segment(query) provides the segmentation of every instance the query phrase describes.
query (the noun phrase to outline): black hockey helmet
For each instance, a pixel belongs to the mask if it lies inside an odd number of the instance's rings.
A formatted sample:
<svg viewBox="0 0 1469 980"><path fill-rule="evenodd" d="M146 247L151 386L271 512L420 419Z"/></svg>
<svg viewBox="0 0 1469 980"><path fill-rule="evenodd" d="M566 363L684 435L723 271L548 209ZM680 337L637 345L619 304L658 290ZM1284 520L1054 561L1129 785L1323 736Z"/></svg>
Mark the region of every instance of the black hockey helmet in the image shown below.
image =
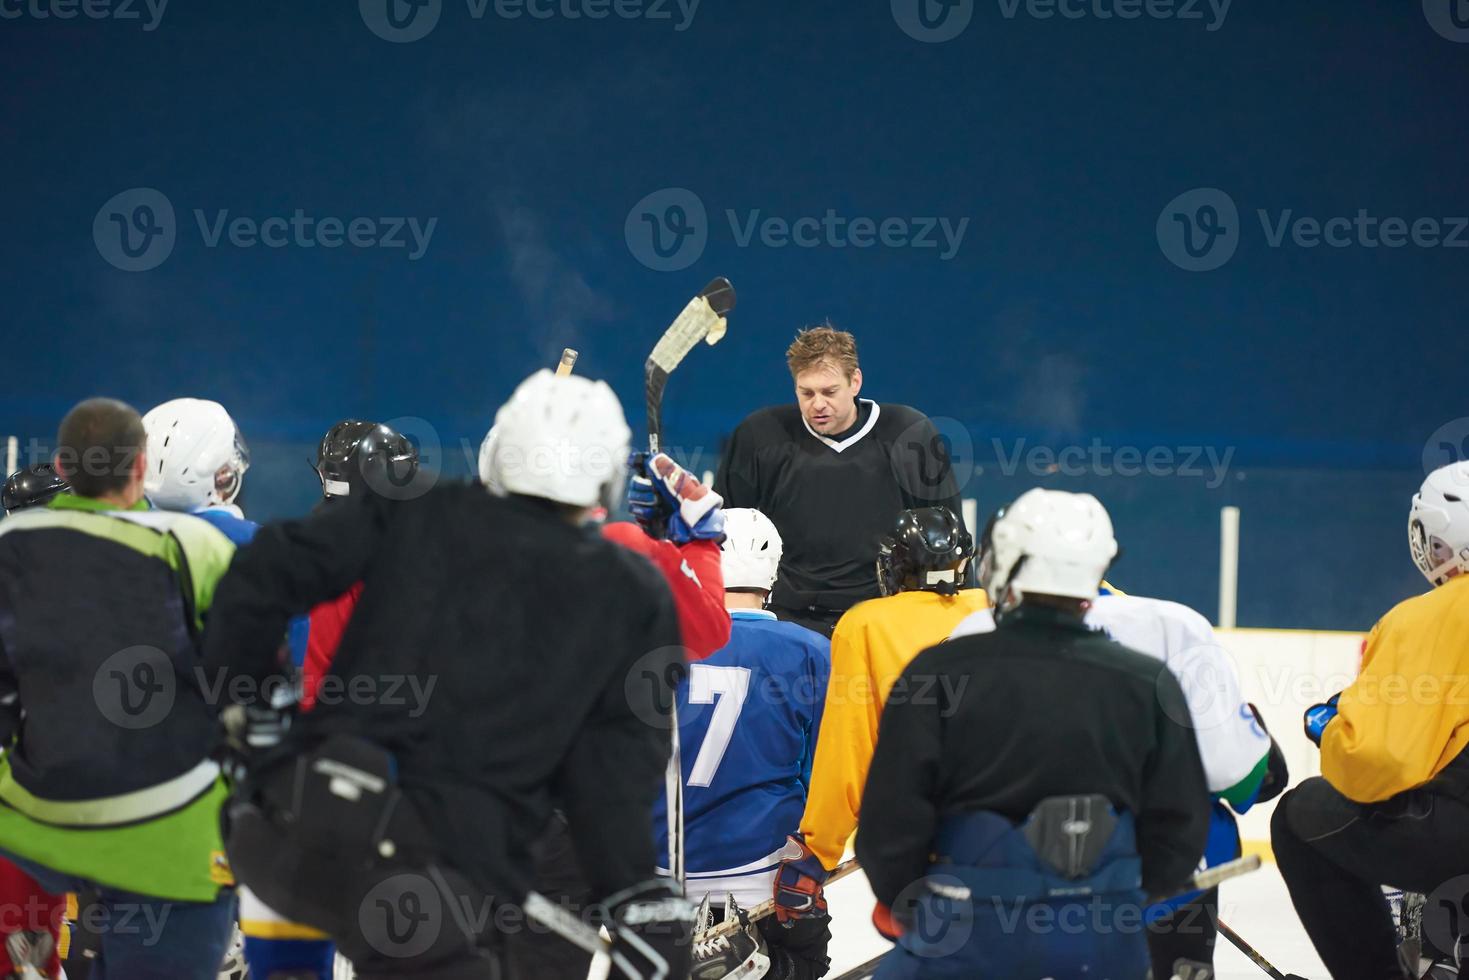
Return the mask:
<svg viewBox="0 0 1469 980"><path fill-rule="evenodd" d="M387 487L405 488L417 474L419 461L416 447L402 434L382 423L350 419L338 422L327 431L319 445L315 466L326 499L382 490Z"/></svg>
<svg viewBox="0 0 1469 980"><path fill-rule="evenodd" d="M70 492L70 485L56 471L51 462L42 462L16 471L5 481L0 501L7 513L44 504L60 493Z"/></svg>
<svg viewBox="0 0 1469 980"><path fill-rule="evenodd" d="M954 595L963 583L965 568L974 555L974 540L956 515L948 507L928 507L905 510L899 516L892 530L880 540L876 564L879 587L883 596L914 590L934 591L944 595Z"/></svg>

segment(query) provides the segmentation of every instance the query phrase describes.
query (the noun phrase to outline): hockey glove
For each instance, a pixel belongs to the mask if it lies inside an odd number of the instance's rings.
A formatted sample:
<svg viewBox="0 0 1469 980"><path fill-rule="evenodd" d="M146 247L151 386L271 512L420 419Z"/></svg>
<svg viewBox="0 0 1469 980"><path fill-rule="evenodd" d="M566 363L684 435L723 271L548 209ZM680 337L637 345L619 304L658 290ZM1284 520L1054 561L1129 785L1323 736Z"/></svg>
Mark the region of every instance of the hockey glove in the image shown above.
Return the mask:
<svg viewBox="0 0 1469 980"><path fill-rule="evenodd" d="M607 926L611 939L612 976L626 980L651 980L688 977L692 964L692 944L695 908L669 880L653 879L618 893L604 903L609 910L611 919Z"/></svg>
<svg viewBox="0 0 1469 980"><path fill-rule="evenodd" d="M782 859L777 868L773 891L774 913L779 923L786 927L796 919L827 915L827 904L824 894L824 884L829 874L815 855L805 844L803 838L798 834L789 837L780 854Z"/></svg>
<svg viewBox="0 0 1469 980"><path fill-rule="evenodd" d="M648 536L658 540L667 539L669 522L674 512L674 506L660 495L647 471L648 453L638 452L630 456L628 470L631 475L627 495L627 502L631 515Z"/></svg>
<svg viewBox="0 0 1469 980"><path fill-rule="evenodd" d="M1306 710L1304 716L1304 729L1307 738L1319 747L1325 730L1330 721L1337 716L1340 693L1334 695L1325 703L1313 705Z"/></svg>
<svg viewBox="0 0 1469 980"><path fill-rule="evenodd" d="M724 541L723 499L664 453L649 458L644 454L636 454L629 465L635 476L629 490L629 501L636 519L648 529L640 510L645 510L641 502L635 508L632 504L634 493L643 494L636 484L638 475L649 481L663 506L662 513L667 514L667 538L678 546L696 540ZM648 512L649 519L656 519L656 512Z"/></svg>

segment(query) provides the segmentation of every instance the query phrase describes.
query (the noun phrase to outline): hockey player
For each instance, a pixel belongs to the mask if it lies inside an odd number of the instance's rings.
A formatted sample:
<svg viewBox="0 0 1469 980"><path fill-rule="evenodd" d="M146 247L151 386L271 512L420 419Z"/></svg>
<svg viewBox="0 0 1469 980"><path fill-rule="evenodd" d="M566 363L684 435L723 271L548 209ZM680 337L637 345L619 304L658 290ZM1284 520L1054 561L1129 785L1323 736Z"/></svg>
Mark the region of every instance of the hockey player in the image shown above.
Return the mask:
<svg viewBox="0 0 1469 980"><path fill-rule="evenodd" d="M6 479L0 498L0 504L8 514L30 507L45 505L56 494L70 492L67 482L57 474L53 463L46 461L17 470Z"/></svg>
<svg viewBox="0 0 1469 980"><path fill-rule="evenodd" d="M1254 708L1244 700L1235 668L1207 620L1195 611L1175 602L1113 592L1104 585L1100 595L1091 601L1084 623L1131 649L1163 661L1183 689L1212 801L1210 831L1203 864L1210 867L1238 858L1241 848L1235 813L1245 814L1254 804L1272 799L1289 783L1283 753L1266 731ZM1178 897L1148 908L1148 943L1155 977L1208 976L1202 969L1212 967L1218 920L1218 888ZM952 634L955 638L994 630L994 616L988 609L966 618ZM1190 965L1188 972L1180 968L1179 959Z"/></svg>
<svg viewBox="0 0 1469 980"><path fill-rule="evenodd" d="M903 511L877 547L877 577L883 597L858 603L839 620L832 641L832 679L816 749L812 783L798 834L788 842L774 895L780 921L793 923L810 914L825 915L824 880L839 864L856 827L882 708L902 670L922 649L945 639L959 621L988 605L983 590L961 588L974 551L972 538L949 508L937 507Z"/></svg>
<svg viewBox="0 0 1469 980"><path fill-rule="evenodd" d="M233 927L235 903L217 820L227 788L210 753L217 741L214 713L196 680L201 632L234 547L219 531L197 517L148 511L143 495L148 453L141 419L131 407L109 399L90 399L75 406L60 423L54 464L73 491L0 521L0 743L14 742L0 763L0 849L51 894L96 889L102 910L115 927L102 929L100 957L109 976L214 978ZM121 927L143 918L149 928Z"/></svg>
<svg viewBox="0 0 1469 980"><path fill-rule="evenodd" d="M899 944L876 971L881 980L941 977L1025 977L1141 979L1149 970L1141 907L1146 895L1167 896L1187 881L1204 849L1210 815L1205 780L1179 683L1158 662L1087 629L1082 617L1117 549L1107 513L1091 495L1035 489L996 514L984 539L979 577L994 602L998 627L993 633L961 637L919 653L898 678L914 695L886 704L864 798L856 850L879 904L873 922Z"/></svg>
<svg viewBox="0 0 1469 980"><path fill-rule="evenodd" d="M1385 884L1435 897L1425 910L1425 938L1452 964L1462 951L1448 947L1469 937L1460 913L1469 912L1469 890L1453 880L1469 873L1469 703L1462 693L1469 673L1469 504L1469 463L1459 462L1432 472L1413 498L1408 522L1412 559L1434 588L1395 606L1371 629L1357 679L1342 692L1305 712L1305 732L1321 749L1321 776L1307 779L1283 796L1272 817L1272 846L1297 912L1324 964L1335 979L1400 977L1394 924L1380 885ZM1435 912L1443 928L1426 928Z"/></svg>
<svg viewBox="0 0 1469 980"><path fill-rule="evenodd" d="M775 582L782 552L780 535L768 518L753 509L725 511L725 540L721 548L726 602L734 623L729 645L692 666L677 695L685 800L688 894L692 901L706 900L719 919L731 913L726 897L745 909L768 899L787 833L797 827L804 804L830 667L828 640L819 634L775 617L764 608ZM693 974L701 980L732 976L753 980L813 980L826 974L829 916L804 919L798 929L781 929L770 917L742 933L704 944ZM663 805L655 805L654 825L661 847L666 847L667 828Z"/></svg>
<svg viewBox="0 0 1469 980"><path fill-rule="evenodd" d="M250 461L249 450L235 422L219 402L194 398L178 398L158 405L142 417L148 441L148 472L144 484L148 499L159 509L193 514L215 526L238 547L252 541L260 525L246 518L236 502ZM239 918L244 937L243 954L254 976L267 978L285 972L329 980L334 956L330 939L315 929L285 921L244 886L239 889ZM288 631L288 644L294 665L301 665L307 648L308 622L304 615L292 619Z"/></svg>
<svg viewBox="0 0 1469 980"><path fill-rule="evenodd" d="M323 492L320 506L382 493L393 488L409 486L416 479L420 465L417 450L407 438L387 424L349 418L332 425L319 443L315 467ZM355 582L347 591L311 609L303 666L302 707L308 709L315 703L318 689L331 664L363 586Z"/></svg>
<svg viewBox="0 0 1469 980"><path fill-rule="evenodd" d="M646 558L660 573L672 593L682 646L688 660L701 661L730 640L731 617L725 606L719 542L725 534L721 499L663 453L650 459L641 453L632 456L628 503L636 522L619 522L602 525L602 536ZM531 848L537 890L556 903L573 910L585 910L597 897L577 858L565 813L558 810ZM513 975L546 980L582 980L587 974L592 955L550 932L528 929L507 937L507 951ZM492 489L498 489L499 469L493 463L498 432L491 430L481 450L481 479Z"/></svg>
<svg viewBox="0 0 1469 980"><path fill-rule="evenodd" d="M748 416L734 431L722 456L715 486L728 506L760 509L780 528L786 552L771 606L778 616L830 635L839 616L858 602L880 595L872 570L878 541L903 509L939 505L961 514L959 491L942 440L932 422L914 408L859 398L863 381L853 334L824 326L801 331L785 356L794 384L797 404L764 408Z"/></svg>
<svg viewBox="0 0 1469 980"><path fill-rule="evenodd" d="M677 655L677 626L666 588L654 570L583 525L588 509L608 505L621 484L629 434L616 398L604 383L542 371L523 382L496 416L498 442L490 460L499 497L477 484L442 483L396 502L374 493L319 509L304 521L268 527L240 555L220 591L206 662L249 678L272 670L273 638L290 615L362 584L362 591L330 670L342 676L434 682L434 694L408 713L389 690L318 704L298 718L275 754L252 768L252 784L231 809L230 850L240 874L272 907L330 933L363 976L499 977L505 908L524 907L531 869L527 847L549 818L553 791L565 809L584 869L601 899L618 977L676 977L688 969L693 907L657 878L649 820L667 756L667 684L625 685L636 664L662 679ZM577 596L577 616L566 615L558 597ZM555 463L525 465L543 450Z"/></svg>

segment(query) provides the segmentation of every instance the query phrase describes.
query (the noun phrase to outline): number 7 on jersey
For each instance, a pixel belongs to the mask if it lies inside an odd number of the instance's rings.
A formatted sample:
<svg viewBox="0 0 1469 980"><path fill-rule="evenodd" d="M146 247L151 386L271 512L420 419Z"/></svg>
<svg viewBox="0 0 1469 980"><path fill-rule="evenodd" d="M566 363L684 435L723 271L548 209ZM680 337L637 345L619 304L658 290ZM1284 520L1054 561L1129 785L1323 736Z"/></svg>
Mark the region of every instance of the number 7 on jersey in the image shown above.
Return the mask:
<svg viewBox="0 0 1469 980"><path fill-rule="evenodd" d="M741 667L694 664L690 666L689 699L691 704L715 704L703 741L688 778L687 785L705 787L710 785L727 749L748 694L751 670Z"/></svg>

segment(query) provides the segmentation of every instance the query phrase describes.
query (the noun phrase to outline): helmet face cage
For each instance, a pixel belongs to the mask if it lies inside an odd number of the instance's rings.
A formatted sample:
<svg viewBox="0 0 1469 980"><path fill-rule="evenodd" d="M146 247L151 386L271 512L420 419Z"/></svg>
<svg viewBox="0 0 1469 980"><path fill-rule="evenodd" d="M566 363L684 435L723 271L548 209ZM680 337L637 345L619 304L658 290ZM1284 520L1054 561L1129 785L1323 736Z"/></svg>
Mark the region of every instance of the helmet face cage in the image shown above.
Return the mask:
<svg viewBox="0 0 1469 980"><path fill-rule="evenodd" d="M1434 587L1440 586L1463 571L1465 561L1469 560L1469 556L1456 556L1451 545L1438 536L1430 534L1421 519L1414 517L1409 521L1409 537L1410 551L1415 564Z"/></svg>
<svg viewBox="0 0 1469 980"><path fill-rule="evenodd" d="M231 458L216 470L213 477L213 498L216 503L231 504L242 489L243 476L250 466L250 454L242 435L236 427Z"/></svg>

